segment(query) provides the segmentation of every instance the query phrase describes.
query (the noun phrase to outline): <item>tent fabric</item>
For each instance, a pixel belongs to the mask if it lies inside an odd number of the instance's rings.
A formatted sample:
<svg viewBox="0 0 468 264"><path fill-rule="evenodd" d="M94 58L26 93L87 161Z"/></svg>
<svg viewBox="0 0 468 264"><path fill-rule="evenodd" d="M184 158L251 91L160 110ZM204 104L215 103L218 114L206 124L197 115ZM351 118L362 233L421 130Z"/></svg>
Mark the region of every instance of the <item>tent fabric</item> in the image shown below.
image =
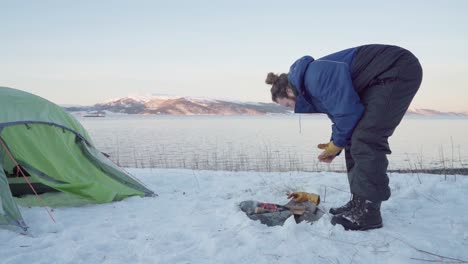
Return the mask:
<svg viewBox="0 0 468 264"><path fill-rule="evenodd" d="M1 200L0 217L0 224L12 224L25 228L17 206L11 194L5 172L12 174L16 165L10 157L10 153L22 168L30 175L31 179L60 191L70 193L84 197L95 202L102 203L120 200L130 196L153 196L153 192L135 180L127 173L112 162L94 147L91 139L86 131L76 119L60 107L40 97L22 91L0 86L0 139L3 143L0 147L0 164L1 168L0 181Z"/></svg>
<svg viewBox="0 0 468 264"><path fill-rule="evenodd" d="M28 229L19 211L18 207L11 194L6 176L3 169L1 162L0 165L0 225L14 225L18 226L24 230Z"/></svg>

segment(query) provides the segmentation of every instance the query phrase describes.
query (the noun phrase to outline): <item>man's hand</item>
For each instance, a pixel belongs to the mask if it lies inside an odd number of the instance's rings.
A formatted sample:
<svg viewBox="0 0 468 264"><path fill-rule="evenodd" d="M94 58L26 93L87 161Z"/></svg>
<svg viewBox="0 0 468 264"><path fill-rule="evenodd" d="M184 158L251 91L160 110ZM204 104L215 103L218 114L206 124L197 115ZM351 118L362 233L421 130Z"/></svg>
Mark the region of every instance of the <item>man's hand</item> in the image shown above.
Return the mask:
<svg viewBox="0 0 468 264"><path fill-rule="evenodd" d="M336 157L336 155L334 156L332 156L324 158L320 158L320 157L318 158L320 162L328 163L332 163L333 161Z"/></svg>
<svg viewBox="0 0 468 264"><path fill-rule="evenodd" d="M288 194L288 198L293 198L293 201L297 203L301 203L304 202L309 201L317 205L320 203L320 196L316 194L304 192L295 192Z"/></svg>
<svg viewBox="0 0 468 264"><path fill-rule="evenodd" d="M324 144L320 144L319 143L318 148L324 150L318 157L319 161L327 163L331 163L336 156L343 148L334 145L333 141L328 142L330 143Z"/></svg>

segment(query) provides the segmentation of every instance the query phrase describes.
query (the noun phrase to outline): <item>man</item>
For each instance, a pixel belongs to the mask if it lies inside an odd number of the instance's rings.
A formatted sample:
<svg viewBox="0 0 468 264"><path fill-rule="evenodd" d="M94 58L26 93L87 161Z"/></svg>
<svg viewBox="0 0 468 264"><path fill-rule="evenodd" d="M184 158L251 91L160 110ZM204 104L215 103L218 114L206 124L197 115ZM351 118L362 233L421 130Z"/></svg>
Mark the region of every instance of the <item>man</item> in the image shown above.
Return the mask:
<svg viewBox="0 0 468 264"><path fill-rule="evenodd" d="M375 44L361 46L334 53L317 60L309 56L305 56L299 59L291 66L288 74L277 75L269 73L265 82L271 85L272 100L284 106L293 108L296 113L326 113L333 123L331 139L328 143L317 145L323 151L318 157L319 161L330 163L344 148L348 177L352 198L348 203L340 207L330 209L330 213L334 215L331 220L332 224L339 224L348 230L365 230L383 227L380 211L381 202L390 199L389 179L387 173L388 161L386 155L391 153L388 140L402 119L422 81L422 68L417 58L407 50L396 46ZM307 199L307 193L295 193L290 195L298 200Z"/></svg>

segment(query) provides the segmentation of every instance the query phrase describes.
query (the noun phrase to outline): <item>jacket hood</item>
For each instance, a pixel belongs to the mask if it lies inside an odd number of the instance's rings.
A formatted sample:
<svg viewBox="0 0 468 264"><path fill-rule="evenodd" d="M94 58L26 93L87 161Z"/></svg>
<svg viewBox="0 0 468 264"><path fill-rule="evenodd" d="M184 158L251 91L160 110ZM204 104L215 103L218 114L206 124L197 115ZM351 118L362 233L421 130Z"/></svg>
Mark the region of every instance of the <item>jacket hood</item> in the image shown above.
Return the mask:
<svg viewBox="0 0 468 264"><path fill-rule="evenodd" d="M314 58L310 56L303 56L292 64L290 68L290 70L288 74L288 79L290 83L297 92L299 94L301 94L304 89L304 76L307 69L310 63L314 61Z"/></svg>

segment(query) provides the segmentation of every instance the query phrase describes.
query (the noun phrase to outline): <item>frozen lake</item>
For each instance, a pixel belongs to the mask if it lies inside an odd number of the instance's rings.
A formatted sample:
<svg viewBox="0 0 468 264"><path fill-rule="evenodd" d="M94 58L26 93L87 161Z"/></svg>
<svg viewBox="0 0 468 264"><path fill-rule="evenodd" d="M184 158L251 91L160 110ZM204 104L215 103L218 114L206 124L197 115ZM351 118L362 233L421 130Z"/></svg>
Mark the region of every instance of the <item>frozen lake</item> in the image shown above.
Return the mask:
<svg viewBox="0 0 468 264"><path fill-rule="evenodd" d="M113 160L126 167L182 168L199 169L232 170L282 171L297 170L311 171L322 170L345 170L344 154L337 158L330 166L319 163L316 158L320 152L315 146L319 143L326 143L331 135L331 123L326 116L309 115L273 116L166 116L116 115L103 118L78 118L90 134L95 144L100 150L109 154ZM406 117L389 140L393 154L389 156L390 169L468 168L468 118L446 118Z"/></svg>

